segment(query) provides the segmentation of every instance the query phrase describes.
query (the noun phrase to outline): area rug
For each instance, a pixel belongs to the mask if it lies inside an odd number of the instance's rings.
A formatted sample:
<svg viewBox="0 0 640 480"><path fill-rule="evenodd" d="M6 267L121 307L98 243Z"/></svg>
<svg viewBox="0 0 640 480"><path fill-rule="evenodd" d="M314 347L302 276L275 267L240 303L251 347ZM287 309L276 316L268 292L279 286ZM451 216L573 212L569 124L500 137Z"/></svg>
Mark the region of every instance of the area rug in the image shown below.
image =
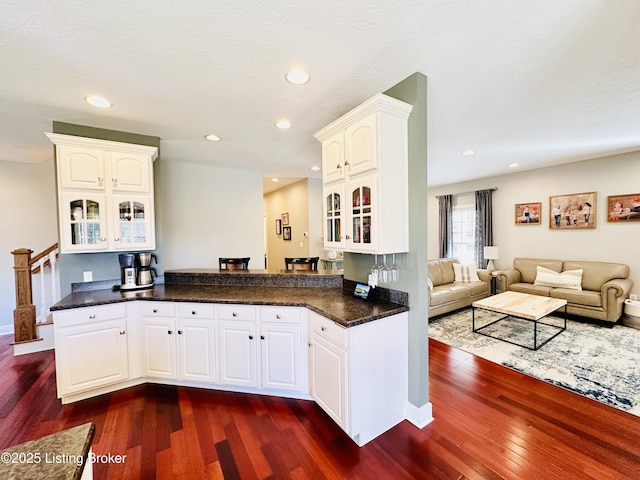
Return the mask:
<svg viewBox="0 0 640 480"><path fill-rule="evenodd" d="M467 309L429 320L429 337L478 356L572 391L640 417L640 330L619 325L609 328L583 322L568 320L566 330L535 351L472 332L472 309ZM493 336L508 335L519 343L533 342L533 323L502 321L483 331ZM496 314L476 309L476 326L488 324L497 318ZM550 335L558 330L552 327L543 327L538 331L539 335ZM560 318L548 317L550 325L562 325Z"/></svg>

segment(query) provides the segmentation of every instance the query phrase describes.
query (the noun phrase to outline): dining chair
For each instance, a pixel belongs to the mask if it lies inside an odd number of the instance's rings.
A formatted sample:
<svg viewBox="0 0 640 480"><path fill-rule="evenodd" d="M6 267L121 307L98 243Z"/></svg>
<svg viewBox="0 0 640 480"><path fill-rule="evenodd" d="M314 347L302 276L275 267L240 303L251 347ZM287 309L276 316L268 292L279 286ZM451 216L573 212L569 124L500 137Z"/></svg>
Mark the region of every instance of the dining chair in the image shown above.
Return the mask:
<svg viewBox="0 0 640 480"><path fill-rule="evenodd" d="M219 258L219 270L247 270L250 257L245 257L241 258Z"/></svg>
<svg viewBox="0 0 640 480"><path fill-rule="evenodd" d="M300 258L292 257L285 257L285 264L286 270L317 270L318 260L319 262L319 257L298 257Z"/></svg>

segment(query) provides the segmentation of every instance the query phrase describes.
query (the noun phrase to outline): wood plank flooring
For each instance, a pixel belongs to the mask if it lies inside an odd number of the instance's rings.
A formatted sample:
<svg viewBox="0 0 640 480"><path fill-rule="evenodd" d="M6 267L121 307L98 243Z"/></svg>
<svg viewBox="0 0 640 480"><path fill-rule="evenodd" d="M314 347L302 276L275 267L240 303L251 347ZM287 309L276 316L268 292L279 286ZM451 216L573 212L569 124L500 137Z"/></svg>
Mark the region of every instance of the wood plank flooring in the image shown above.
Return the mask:
<svg viewBox="0 0 640 480"><path fill-rule="evenodd" d="M97 427L92 450L97 454L127 455L124 463L96 463L94 470L95 479L394 479L640 479L640 419L431 340L430 345L430 396L436 420L421 431L405 421L360 449L312 402L198 389L145 385L64 406L56 399L53 351L13 358L9 335L0 337L0 449L93 420Z"/></svg>

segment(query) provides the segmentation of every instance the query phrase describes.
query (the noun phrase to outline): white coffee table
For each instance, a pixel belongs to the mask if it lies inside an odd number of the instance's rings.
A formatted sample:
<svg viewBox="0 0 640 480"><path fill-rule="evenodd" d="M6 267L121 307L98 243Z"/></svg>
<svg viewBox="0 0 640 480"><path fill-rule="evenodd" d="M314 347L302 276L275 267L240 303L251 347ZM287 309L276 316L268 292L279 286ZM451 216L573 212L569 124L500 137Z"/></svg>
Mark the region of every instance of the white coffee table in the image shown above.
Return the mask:
<svg viewBox="0 0 640 480"><path fill-rule="evenodd" d="M474 333L478 333L493 338L534 350L537 350L561 333L566 330L567 300L510 291L487 297L472 303L472 328ZM490 335L482 331L488 327L504 320L510 317L514 317L532 322L534 327L534 337L533 348L507 339ZM475 312L476 308L505 315L477 329L475 323ZM564 305L564 323L562 327L540 321L545 317L563 307ZM538 345L538 323L559 329L556 333Z"/></svg>

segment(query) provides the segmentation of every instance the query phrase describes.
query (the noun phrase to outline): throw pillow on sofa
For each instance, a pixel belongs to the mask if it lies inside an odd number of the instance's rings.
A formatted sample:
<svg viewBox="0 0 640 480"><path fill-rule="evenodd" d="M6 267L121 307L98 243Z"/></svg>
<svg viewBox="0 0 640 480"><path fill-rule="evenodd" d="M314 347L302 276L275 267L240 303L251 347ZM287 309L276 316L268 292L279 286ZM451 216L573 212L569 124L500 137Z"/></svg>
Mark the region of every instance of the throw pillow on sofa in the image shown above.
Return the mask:
<svg viewBox="0 0 640 480"><path fill-rule="evenodd" d="M475 264L462 265L458 263L453 263L454 271L455 282L463 282L480 281L480 280L477 274L477 270Z"/></svg>
<svg viewBox="0 0 640 480"><path fill-rule="evenodd" d="M557 272L537 265L536 279L535 277L534 285L546 286L550 287L571 289L578 290L582 290L581 284L583 271L582 269Z"/></svg>

